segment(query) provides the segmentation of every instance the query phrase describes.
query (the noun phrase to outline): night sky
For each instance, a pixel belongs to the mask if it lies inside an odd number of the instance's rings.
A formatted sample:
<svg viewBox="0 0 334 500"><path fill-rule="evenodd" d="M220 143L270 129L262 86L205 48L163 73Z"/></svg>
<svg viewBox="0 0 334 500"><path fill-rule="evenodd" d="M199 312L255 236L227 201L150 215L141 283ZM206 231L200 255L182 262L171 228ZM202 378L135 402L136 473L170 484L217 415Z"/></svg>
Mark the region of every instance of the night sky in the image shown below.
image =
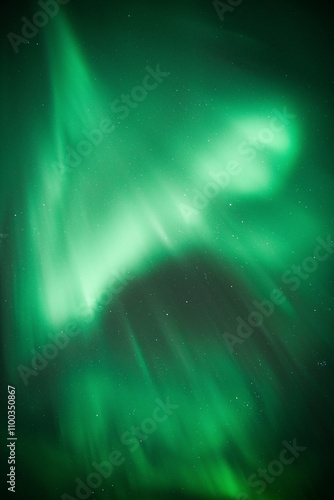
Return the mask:
<svg viewBox="0 0 334 500"><path fill-rule="evenodd" d="M1 369L2 391L1 444L5 460L1 475L1 498L77 500L289 500L322 499L332 477L333 417L333 291L334 247L333 214L333 59L332 18L324 4L272 0L168 1L45 0L13 3L1 9L1 102L0 257ZM9 490L10 455L7 400L8 386L15 387L15 493Z"/></svg>

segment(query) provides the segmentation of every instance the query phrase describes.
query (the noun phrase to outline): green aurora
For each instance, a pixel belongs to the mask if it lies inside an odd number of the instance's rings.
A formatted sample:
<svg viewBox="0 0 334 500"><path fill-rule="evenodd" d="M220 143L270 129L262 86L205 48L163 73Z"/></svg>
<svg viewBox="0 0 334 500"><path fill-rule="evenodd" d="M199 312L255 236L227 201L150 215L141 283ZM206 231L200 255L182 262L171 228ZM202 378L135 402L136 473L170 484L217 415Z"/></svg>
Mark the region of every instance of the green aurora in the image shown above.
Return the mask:
<svg viewBox="0 0 334 500"><path fill-rule="evenodd" d="M224 13L211 2L71 2L65 3L38 33L16 46L7 36L8 31L21 35L24 15L29 21L41 7L33 2L12 12L3 35L2 77L2 155L0 228L3 383L16 387L16 494L21 498L147 500L163 499L278 500L320 499L331 474L329 442L333 428L332 381L333 233L332 122L333 80L326 57L331 31L324 11L304 9L295 2L229 2L235 6ZM282 454L296 443L301 451Z"/></svg>

